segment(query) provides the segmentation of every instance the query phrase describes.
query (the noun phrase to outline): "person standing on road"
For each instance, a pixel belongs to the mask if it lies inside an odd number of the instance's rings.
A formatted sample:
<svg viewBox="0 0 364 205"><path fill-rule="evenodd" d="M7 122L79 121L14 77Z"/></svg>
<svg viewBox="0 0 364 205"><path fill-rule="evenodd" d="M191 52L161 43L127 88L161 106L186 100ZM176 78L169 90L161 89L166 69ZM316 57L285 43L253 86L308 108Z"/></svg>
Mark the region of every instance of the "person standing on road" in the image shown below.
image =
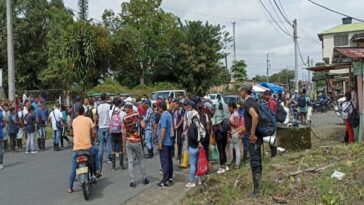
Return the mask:
<svg viewBox="0 0 364 205"><path fill-rule="evenodd" d="M139 118L141 118L137 112L133 110L133 103L127 102L124 107L125 111L127 114L124 119L123 132L122 136L123 140L123 152L127 154L128 160L128 172L130 179L130 187L136 188L136 184L134 174L134 155L138 162L140 169L141 174L143 178L143 184L149 184L149 180L147 177L145 168L144 159L141 142L140 129L145 127L144 120Z"/></svg>
<svg viewBox="0 0 364 205"><path fill-rule="evenodd" d="M100 162L97 158L98 151L96 146L93 146L92 143L96 137L96 133L94 124L91 119L85 116L85 110L83 106L80 106L77 111L77 117L73 120L72 125L74 129L74 141L72 157L72 162L71 173L69 178L69 182L68 193L73 193L73 184L75 180L76 176L76 170L77 164L76 159L77 155L77 151L89 151L93 159L94 166L92 171L97 178L101 177L100 168Z"/></svg>
<svg viewBox="0 0 364 205"><path fill-rule="evenodd" d="M64 143L63 143L64 141L62 140L66 140L68 143L69 146L71 143L70 139L68 137L68 133L67 129L68 125L68 119L69 117L66 109L64 105L61 105L60 108L61 108L60 110L62 114L63 118L62 128L61 132L60 143L62 148L64 147Z"/></svg>
<svg viewBox="0 0 364 205"><path fill-rule="evenodd" d="M4 103L2 107L3 109L3 114L4 122L3 126L5 126L1 129L3 129L3 134L4 146L4 150L7 151L8 151L9 147L8 146L9 142L8 144L9 134L9 128L8 124L9 120L9 116L10 114L8 105Z"/></svg>
<svg viewBox="0 0 364 205"><path fill-rule="evenodd" d="M26 153L31 153L33 154L38 153L34 139L35 137L35 127L36 117L34 113L34 109L31 105L28 109L28 113L25 117L25 127L27 135Z"/></svg>
<svg viewBox="0 0 364 205"><path fill-rule="evenodd" d="M262 98L266 101L269 109L276 115L277 115L278 109L278 104L277 100L273 98L271 90L266 90L263 94ZM277 147L276 147L270 143L272 141L270 140L269 139L269 144L272 158L276 156L277 154ZM271 137L276 138L276 133L274 133Z"/></svg>
<svg viewBox="0 0 364 205"><path fill-rule="evenodd" d="M19 106L19 110L17 114L19 125L19 127L17 135L17 146L18 150L22 150L23 139L24 129L24 118L25 116L23 110L24 108L23 104L20 104Z"/></svg>
<svg viewBox="0 0 364 205"><path fill-rule="evenodd" d="M8 125L9 129L9 133L11 145L11 150L14 152L16 149L16 141L17 133L19 128L19 124L16 112L14 107L11 107L10 110L9 120Z"/></svg>
<svg viewBox="0 0 364 205"><path fill-rule="evenodd" d="M39 106L38 112L36 113L37 121L36 119L37 125L37 135L38 139L37 139L39 151L45 151L46 134L46 130L45 128L47 121L48 117L46 113L45 107L43 103L40 103Z"/></svg>
<svg viewBox="0 0 364 205"><path fill-rule="evenodd" d="M109 117L110 106L107 102L106 104L107 95L104 93L102 93L101 98L101 103L97 108L97 113L98 131L99 151L99 152L98 156L101 163L103 160L104 147L106 147L107 161L108 164L112 164L111 157L111 149L110 151L111 146L111 142L109 134L109 127L110 115Z"/></svg>
<svg viewBox="0 0 364 205"><path fill-rule="evenodd" d="M301 123L307 123L307 116L308 110L308 106L310 102L310 98L306 96L306 89L303 89L301 95L298 99L298 104L299 108L300 118Z"/></svg>
<svg viewBox="0 0 364 205"><path fill-rule="evenodd" d="M168 110L167 109L167 105L165 102L161 102L158 107L159 112L162 112L162 114L158 124L158 129L157 133L158 136L157 140L158 148L160 156L160 161L163 173L163 179L156 185L159 187L168 187L173 181L173 171L172 150L173 142L172 135L173 129L172 131L173 122L172 117Z"/></svg>
<svg viewBox="0 0 364 205"><path fill-rule="evenodd" d="M49 120L52 127L53 133L53 143L54 151L60 151L59 145L60 143L61 134L62 130L62 123L63 117L62 113L59 108L60 108L60 105L58 103L56 106L55 104L54 110L50 113L49 117L48 121Z"/></svg>
<svg viewBox="0 0 364 205"><path fill-rule="evenodd" d="M4 167L3 165L4 155L3 140L3 129L2 129L4 121L3 118L3 112L1 108L0 110L0 169L1 171Z"/></svg>
<svg viewBox="0 0 364 205"><path fill-rule="evenodd" d="M183 109L180 108L180 102L176 99L172 102L174 102L173 107L173 117L174 129L176 130L177 148L177 160L180 161L181 161L182 154L183 138L182 140L183 126Z"/></svg>
<svg viewBox="0 0 364 205"><path fill-rule="evenodd" d="M121 103L118 99L114 99L114 107L110 112L110 117L111 115L109 130L111 137L111 145L112 165L112 170L116 170L116 153L118 153L120 158L120 166L122 169L126 169L123 165L122 143L122 129L123 119L125 116L122 112L120 108L120 103Z"/></svg>
<svg viewBox="0 0 364 205"><path fill-rule="evenodd" d="M246 131L249 135L249 140L248 147L250 160L250 164L252 172L254 189L252 193L248 197L254 198L258 197L261 191L262 187L262 168L261 146L263 143L263 138L257 135L256 131L258 124L259 116L258 109L258 105L251 96L252 88L252 84L248 83L244 83L242 87L239 88L239 96L244 99L244 107L246 111L244 116Z"/></svg>
<svg viewBox="0 0 364 205"><path fill-rule="evenodd" d="M146 99L142 101L142 103L143 109L146 110L146 115L144 119L144 121L146 126L144 130L145 140L145 144L148 150L148 154L147 154L146 158L153 158L154 154L153 149L153 132L154 116L154 112L152 108L150 107L151 105L151 101Z"/></svg>

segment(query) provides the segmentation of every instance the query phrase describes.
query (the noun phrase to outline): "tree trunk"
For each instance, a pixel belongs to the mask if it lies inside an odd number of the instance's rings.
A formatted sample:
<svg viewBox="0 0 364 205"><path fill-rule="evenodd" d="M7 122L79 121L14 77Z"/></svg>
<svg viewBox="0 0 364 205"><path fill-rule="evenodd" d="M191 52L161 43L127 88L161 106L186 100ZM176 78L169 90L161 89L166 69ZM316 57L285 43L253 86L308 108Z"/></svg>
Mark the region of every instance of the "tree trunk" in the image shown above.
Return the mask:
<svg viewBox="0 0 364 205"><path fill-rule="evenodd" d="M141 73L140 80L140 85L145 85L145 79L144 81L145 73L144 69L143 68Z"/></svg>

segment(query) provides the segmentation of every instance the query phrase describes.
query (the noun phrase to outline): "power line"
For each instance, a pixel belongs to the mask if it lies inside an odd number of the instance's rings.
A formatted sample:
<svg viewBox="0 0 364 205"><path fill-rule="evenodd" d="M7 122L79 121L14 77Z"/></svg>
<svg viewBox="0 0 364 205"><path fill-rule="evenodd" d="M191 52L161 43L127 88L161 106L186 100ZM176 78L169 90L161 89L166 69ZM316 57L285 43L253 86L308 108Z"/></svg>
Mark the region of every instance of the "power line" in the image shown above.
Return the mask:
<svg viewBox="0 0 364 205"><path fill-rule="evenodd" d="M287 18L288 20L287 14L281 2L281 0L278 0L278 2L283 11L284 14Z"/></svg>
<svg viewBox="0 0 364 205"><path fill-rule="evenodd" d="M298 52L300 56L301 60L304 66L305 64L306 66L306 63L303 58L300 48L298 41L297 42Z"/></svg>
<svg viewBox="0 0 364 205"><path fill-rule="evenodd" d="M306 39L321 45L321 42L316 39L309 34L300 24L299 26L301 30L302 30L305 35L304 36Z"/></svg>
<svg viewBox="0 0 364 205"><path fill-rule="evenodd" d="M270 12L266 7L261 0L258 0L262 6L269 15L270 17L282 32L283 32L287 35L291 37L294 37L286 31L279 25Z"/></svg>
<svg viewBox="0 0 364 205"><path fill-rule="evenodd" d="M268 0L268 1L270 5L277 17L279 21L282 21L280 16L281 16L277 11L271 0ZM287 31L287 27L286 29L285 25L282 25L282 26L287 33L289 33L289 31ZM283 20L284 23L287 21Z"/></svg>
<svg viewBox="0 0 364 205"><path fill-rule="evenodd" d="M293 24L289 21L287 17L282 11L276 1L277 0L274 0L274 2L278 10L283 17L289 25L293 26ZM283 9L283 6L282 7Z"/></svg>
<svg viewBox="0 0 364 205"><path fill-rule="evenodd" d="M316 5L320 7L335 13L340 15L354 19L361 22L364 22L364 20L359 19L348 15L334 10L322 5L315 2L311 0L306 0L310 2L311 2L311 3Z"/></svg>

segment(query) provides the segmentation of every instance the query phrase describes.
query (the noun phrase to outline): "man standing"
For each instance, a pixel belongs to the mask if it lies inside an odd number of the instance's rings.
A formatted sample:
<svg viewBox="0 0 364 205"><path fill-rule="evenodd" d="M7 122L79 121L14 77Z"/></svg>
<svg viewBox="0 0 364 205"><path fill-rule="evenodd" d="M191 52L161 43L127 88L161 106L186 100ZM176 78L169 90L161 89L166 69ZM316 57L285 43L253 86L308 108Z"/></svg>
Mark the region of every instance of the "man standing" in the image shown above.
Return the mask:
<svg viewBox="0 0 364 205"><path fill-rule="evenodd" d="M258 109L258 104L253 100L251 96L252 88L252 84L248 83L244 83L242 87L239 88L239 95L245 100L244 105L245 111L244 118L246 127L246 131L249 135L249 139L248 148L250 159L250 164L252 172L254 189L252 193L248 197L254 198L258 197L261 191L262 187L262 163L261 150L261 146L263 142L263 138L256 135L256 131L258 123L259 118Z"/></svg>
<svg viewBox="0 0 364 205"><path fill-rule="evenodd" d="M124 119L123 132L122 136L123 140L123 153L127 153L128 161L128 172L130 179L130 187L136 188L136 184L134 174L134 155L138 162L143 180L143 184L149 184L149 181L146 175L145 167L144 162L144 158L142 148L140 132L140 128L144 128L145 126L143 119L140 119L139 114L133 110L133 105L129 102L124 105L125 112L127 113Z"/></svg>
<svg viewBox="0 0 364 205"><path fill-rule="evenodd" d="M45 107L43 103L39 103L39 108L36 114L37 130L37 137L38 149L41 151L45 151L46 132L46 130L45 128L48 117L46 114L46 112Z"/></svg>
<svg viewBox="0 0 364 205"><path fill-rule="evenodd" d="M350 85L348 90L351 94L351 101L353 105L354 109L358 109L358 101L357 94L355 90L355 87L351 85Z"/></svg>
<svg viewBox="0 0 364 205"><path fill-rule="evenodd" d="M93 172L94 172L96 177L101 177L100 170L100 161L96 159L98 151L96 147L92 145L92 141L94 141L96 133L94 124L90 118L84 116L85 114L85 110L83 106L79 106L77 112L77 117L73 120L72 124L74 131L74 141L72 157L72 165L71 172L69 180L69 184L68 193L73 193L73 184L75 180L77 163L76 164L77 151L83 151L88 150L93 158L94 168Z"/></svg>
<svg viewBox="0 0 364 205"><path fill-rule="evenodd" d="M98 131L99 149L98 157L101 163L103 160L104 147L106 146L107 159L107 163L110 164L112 163L111 158L111 153L110 149L111 147L111 143L109 133L109 124L110 118L109 116L110 106L107 102L106 104L106 99L107 97L105 93L102 93L101 98L101 103L97 108Z"/></svg>
<svg viewBox="0 0 364 205"><path fill-rule="evenodd" d="M61 136L62 126L61 122L62 124L63 117L62 113L59 109L59 104L57 104L52 112L50 113L49 120L51 122L53 133L53 139L54 151L60 151L59 145Z"/></svg>
<svg viewBox="0 0 364 205"><path fill-rule="evenodd" d="M167 103L163 102L159 104L158 108L159 112L162 112L162 114L158 124L158 148L160 155L160 161L162 168L163 174L163 178L161 182L156 185L159 187L168 187L173 181L173 172L172 149L172 130L172 117L170 113L168 112L167 107Z"/></svg>
<svg viewBox="0 0 364 205"><path fill-rule="evenodd" d="M300 115L300 119L301 123L307 123L307 117L308 107L310 100L310 98L306 96L306 89L303 89L301 95L298 99L298 104Z"/></svg>
<svg viewBox="0 0 364 205"><path fill-rule="evenodd" d="M278 105L277 100L273 98L271 90L266 90L263 94L263 98L267 103L269 109L275 114L277 114L278 110ZM272 158L276 156L277 154L277 147L274 146L269 143L270 148L271 152L271 156ZM277 138L276 137L276 133L274 133L274 135L269 137ZM270 139L269 142L271 141Z"/></svg>
<svg viewBox="0 0 364 205"><path fill-rule="evenodd" d="M151 104L150 100L145 99L142 102L143 109L146 110L146 115L144 119L145 124L146 126L144 130L145 140L145 144L148 150L148 155L147 153L146 158L151 158L154 156L153 149L153 130L154 118L154 114L153 110L150 106Z"/></svg>

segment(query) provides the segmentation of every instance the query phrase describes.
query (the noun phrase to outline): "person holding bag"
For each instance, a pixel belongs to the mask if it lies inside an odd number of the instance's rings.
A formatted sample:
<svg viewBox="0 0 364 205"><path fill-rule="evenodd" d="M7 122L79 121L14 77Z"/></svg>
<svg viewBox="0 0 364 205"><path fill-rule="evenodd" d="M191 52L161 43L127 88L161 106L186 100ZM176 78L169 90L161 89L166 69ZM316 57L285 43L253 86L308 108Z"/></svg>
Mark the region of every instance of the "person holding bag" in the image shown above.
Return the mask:
<svg viewBox="0 0 364 205"><path fill-rule="evenodd" d="M354 142L354 135L353 128L350 123L349 121L349 117L352 112L353 112L354 106L351 100L351 94L350 92L346 92L345 95L345 102L343 102L342 107L343 113L343 117L346 127L347 130L346 131L348 134L348 139L346 140L345 141L350 144Z"/></svg>

